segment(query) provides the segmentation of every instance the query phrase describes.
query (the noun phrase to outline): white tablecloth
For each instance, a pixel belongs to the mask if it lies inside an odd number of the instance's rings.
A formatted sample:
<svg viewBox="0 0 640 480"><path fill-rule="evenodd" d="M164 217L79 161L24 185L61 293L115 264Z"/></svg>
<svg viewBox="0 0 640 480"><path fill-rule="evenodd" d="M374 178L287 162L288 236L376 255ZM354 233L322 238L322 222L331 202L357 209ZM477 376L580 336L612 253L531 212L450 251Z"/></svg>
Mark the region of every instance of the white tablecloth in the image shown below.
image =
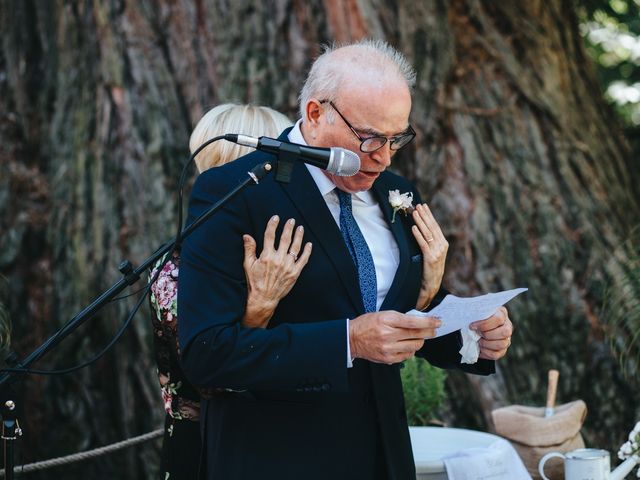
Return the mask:
<svg viewBox="0 0 640 480"><path fill-rule="evenodd" d="M410 427L410 432L417 474L417 478L421 480L479 480L483 479L500 480L527 480L531 479L518 455L510 444L499 436L483 432L463 429L432 427Z"/></svg>

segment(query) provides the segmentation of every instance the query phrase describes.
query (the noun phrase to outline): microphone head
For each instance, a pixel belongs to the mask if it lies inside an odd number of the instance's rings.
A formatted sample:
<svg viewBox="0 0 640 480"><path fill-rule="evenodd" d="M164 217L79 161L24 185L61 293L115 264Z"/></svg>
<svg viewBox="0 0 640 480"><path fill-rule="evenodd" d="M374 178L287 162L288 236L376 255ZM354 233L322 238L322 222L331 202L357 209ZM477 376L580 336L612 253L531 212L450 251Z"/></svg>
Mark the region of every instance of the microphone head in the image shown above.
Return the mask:
<svg viewBox="0 0 640 480"><path fill-rule="evenodd" d="M329 163L325 169L330 173L339 176L354 176L360 169L361 162L358 155L352 151L337 147L330 147L331 153Z"/></svg>

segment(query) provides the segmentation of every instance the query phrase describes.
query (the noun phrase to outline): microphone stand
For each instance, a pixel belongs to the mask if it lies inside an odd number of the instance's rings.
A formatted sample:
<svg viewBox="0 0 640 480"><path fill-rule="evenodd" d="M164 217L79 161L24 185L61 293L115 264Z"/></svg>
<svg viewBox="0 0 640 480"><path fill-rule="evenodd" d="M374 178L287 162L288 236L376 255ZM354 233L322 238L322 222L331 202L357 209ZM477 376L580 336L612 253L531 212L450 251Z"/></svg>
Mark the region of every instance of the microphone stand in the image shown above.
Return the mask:
<svg viewBox="0 0 640 480"><path fill-rule="evenodd" d="M127 260L122 261L118 268L123 277L98 297L22 361L17 361L14 354L11 360L12 368L19 369L27 369L51 350L70 334L92 317L103 307L125 289L139 280L141 275L172 249L176 242L175 238L161 247L136 268ZM7 397L12 395L5 392L18 374L22 375L26 372L9 371L0 374L0 389L4 403L1 410L3 425L2 434L5 476L6 480L13 480L14 466L13 454L15 437L22 434L16 418L16 403ZM248 173L248 177L209 209L183 230L177 238L181 239L185 238L220 209L231 199L247 187L253 184L257 184L270 173L273 168L272 162L265 162L256 166ZM293 160L287 158L284 163L286 164Z"/></svg>

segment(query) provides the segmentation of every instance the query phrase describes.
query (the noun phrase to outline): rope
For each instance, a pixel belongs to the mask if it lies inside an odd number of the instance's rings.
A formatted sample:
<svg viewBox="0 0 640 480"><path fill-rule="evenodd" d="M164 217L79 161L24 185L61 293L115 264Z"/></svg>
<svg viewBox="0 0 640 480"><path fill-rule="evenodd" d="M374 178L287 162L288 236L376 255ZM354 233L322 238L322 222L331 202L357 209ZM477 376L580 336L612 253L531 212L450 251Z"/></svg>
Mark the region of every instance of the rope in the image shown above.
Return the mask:
<svg viewBox="0 0 640 480"><path fill-rule="evenodd" d="M53 467L80 461L88 459L102 455L163 436L164 429L159 429L154 431L135 437L91 450L70 455L51 459L20 466L14 468L14 473L28 473ZM0 472L0 478L4 478L5 474L5 470L3 468Z"/></svg>

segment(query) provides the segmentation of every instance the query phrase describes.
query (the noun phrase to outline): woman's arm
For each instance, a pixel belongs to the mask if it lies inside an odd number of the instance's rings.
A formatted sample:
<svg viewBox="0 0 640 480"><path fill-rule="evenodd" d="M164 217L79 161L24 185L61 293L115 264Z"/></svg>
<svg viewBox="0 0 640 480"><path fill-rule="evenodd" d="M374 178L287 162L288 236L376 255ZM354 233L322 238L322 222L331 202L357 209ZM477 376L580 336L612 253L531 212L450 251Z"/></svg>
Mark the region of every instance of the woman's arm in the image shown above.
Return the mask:
<svg viewBox="0 0 640 480"><path fill-rule="evenodd" d="M295 219L290 219L285 223L280 240L276 249L276 229L279 223L279 217L275 214L267 224L264 235L263 249L258 258L256 254L256 241L248 234L243 235L244 247L244 259L243 266L246 278L248 293L245 313L242 322L243 326L254 328L266 328L280 300L289 293L309 259L313 245L307 241L301 254L302 240L304 231L302 226L297 227L294 233Z"/></svg>
<svg viewBox="0 0 640 480"><path fill-rule="evenodd" d="M412 232L421 250L423 259L423 274L421 286L418 299L416 303L416 308L421 311L427 308L439 290L440 288L444 272L446 257L449 245L433 215L426 203L421 204L417 204L412 214L415 224L412 228Z"/></svg>

